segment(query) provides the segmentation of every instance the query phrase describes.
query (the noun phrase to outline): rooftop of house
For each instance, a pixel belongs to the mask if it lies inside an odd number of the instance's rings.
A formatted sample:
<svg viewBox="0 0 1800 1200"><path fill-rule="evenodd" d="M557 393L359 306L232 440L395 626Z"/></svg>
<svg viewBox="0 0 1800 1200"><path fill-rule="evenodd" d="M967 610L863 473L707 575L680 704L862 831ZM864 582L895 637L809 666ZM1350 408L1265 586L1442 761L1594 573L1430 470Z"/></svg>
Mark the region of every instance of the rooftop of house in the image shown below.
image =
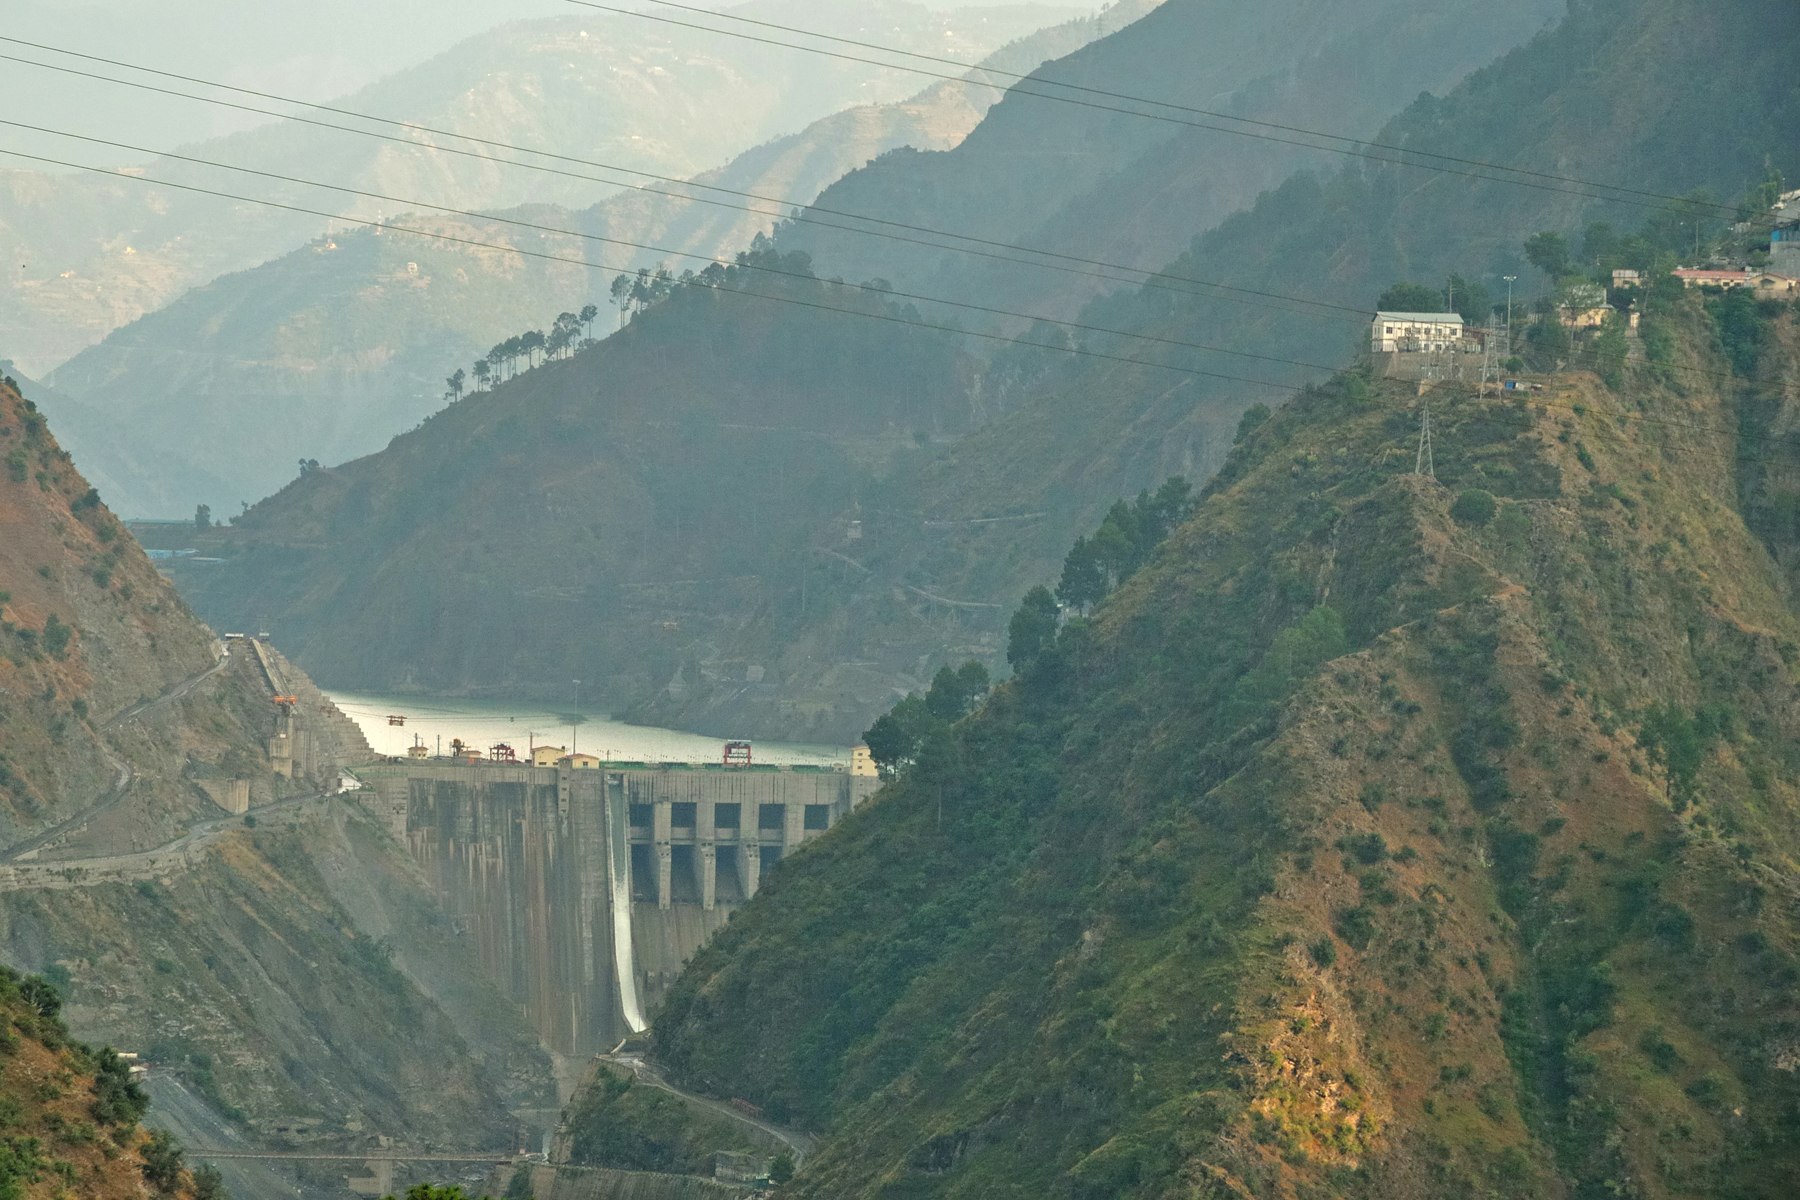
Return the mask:
<svg viewBox="0 0 1800 1200"><path fill-rule="evenodd" d="M1373 319L1377 322L1415 323L1444 323L1463 324L1464 320L1460 314L1452 312L1438 313L1377 311Z"/></svg>

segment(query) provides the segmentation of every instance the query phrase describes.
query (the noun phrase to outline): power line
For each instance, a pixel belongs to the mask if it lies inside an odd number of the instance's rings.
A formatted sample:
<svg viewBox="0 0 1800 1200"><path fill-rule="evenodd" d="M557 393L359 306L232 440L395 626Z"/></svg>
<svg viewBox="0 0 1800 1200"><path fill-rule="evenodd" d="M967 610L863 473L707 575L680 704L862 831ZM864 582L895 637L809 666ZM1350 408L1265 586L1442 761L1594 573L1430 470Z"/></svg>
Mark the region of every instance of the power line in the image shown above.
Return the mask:
<svg viewBox="0 0 1800 1200"><path fill-rule="evenodd" d="M552 226L447 206L410 198L405 198L334 184L250 168L114 141L26 123L0 120L0 124L12 125L18 128L99 144L143 154L225 170L230 170L277 180L381 200L387 202L431 209L450 214L584 239L609 243L669 256L694 258L703 261L731 265L729 261L692 252L662 247ZM1337 369L1324 364L1303 362L1278 356L1262 355L1244 351L1238 351L1175 339L1171 339L1084 324L1059 318L1054 318L950 300L920 294L889 291L892 295L928 303L937 303L986 313L990 315L1011 317L1023 320L1037 320L1095 333L1173 345L1186 348L1277 362L1286 365L1299 365L1313 370L1330 371ZM303 118L294 118L310 124L321 124L325 127L350 132L361 133L411 146L420 145L407 140L319 122L310 122ZM1698 368L1671 366L1667 368L1697 375L1730 378L1734 377ZM761 265L753 265L752 269L778 274L799 275L795 272L787 272ZM1354 310L1346 306L1333 306L1360 314L1354 319L1360 324L1366 317L1366 310ZM1227 297L1208 297L1201 293L1188 292L1184 289L1170 289L1202 298L1231 299ZM473 157L504 164L508 161L474 153ZM442 149L450 153L465 154L473 153L452 148L426 147L433 149ZM181 186L158 180L145 180L165 186ZM253 198L239 198L251 203L264 203ZM327 219L348 219L334 214ZM1132 284L1131 280L1114 280L1121 283ZM529 167L533 164L509 164ZM0 60L9 57L0 54ZM82 167L89 171L97 168ZM1310 301L1321 305L1325 302ZM1279 294L1264 293L1273 296ZM245 107L235 105L229 107Z"/></svg>
<svg viewBox="0 0 1800 1200"><path fill-rule="evenodd" d="M915 59L942 64L1103 97L1156 106L1190 114L1420 156L1461 164L1515 173L1543 179L1605 189L1662 200L1701 205L1736 214L1735 207L1714 202L1696 202L1690 198L1537 171L1319 131L1291 125L1261 120L1052 79L1039 73L1022 73L980 65L970 68L957 60L851 39L744 16L735 12L710 10L668 0L648 0L660 6ZM636 11L612 8L587 0L566 0L571 4L657 20L662 19ZM728 31L714 29L709 31L733 37Z"/></svg>
<svg viewBox="0 0 1800 1200"><path fill-rule="evenodd" d="M943 333L1017 345L1029 346L1089 358L1094 358L1294 392L1301 390L1304 385L1285 384L1112 354L1089 349L954 327L883 313L871 313L792 298L712 286L698 279L670 281L679 286L696 286L718 294L742 296ZM627 269L587 260L404 226L373 219L350 217L296 205L136 175L121 175L113 169L72 162L0 147L0 153L31 161L125 179L369 227L419 236L427 239L513 254L523 257L572 264L595 270L618 271ZM807 275L809 281L825 283ZM1284 363L1292 360L1270 359Z"/></svg>
<svg viewBox="0 0 1800 1200"><path fill-rule="evenodd" d="M1293 392L1304 391L1309 385L1285 384L1011 336L970 331L886 313L867 312L793 298L713 286L697 280L675 281L678 285L702 287L713 293L751 298L949 334L1044 349L1084 357ZM121 176L114 170L1 148L0 152L22 159L314 216L327 216L353 224L450 243L601 270L619 269L587 260L361 218L341 217L301 206L134 175ZM1798 459L1768 455L1727 455L1714 451L1688 449L1683 452L1706 454L1727 462L1782 463L1796 466ZM1741 438L1741 431L1621 414L1644 423ZM1586 438L1645 450L1662 449L1600 431L1587 431ZM1498 418L1481 414L1458 414L1462 421L1501 423ZM1582 414L1574 407L1543 400L1531 400L1539 406ZM1270 360L1311 369L1317 366L1296 360ZM1781 435L1764 435L1769 441Z"/></svg>
<svg viewBox="0 0 1800 1200"><path fill-rule="evenodd" d="M947 231L932 229L928 227L916 226L834 210L818 208L779 198L762 196L755 193L745 193L687 181L676 180L671 177L661 176L611 164L598 163L552 152L466 135L409 122L400 121L395 119L369 115L338 107L299 100L274 94L179 74L117 60L103 58L41 43L31 42L21 39L0 36L0 41L27 46L89 61L101 62L110 65L189 82L273 100L354 117L358 119L377 121L416 131L429 133L440 136L452 137L471 142L550 158L594 167L600 169L673 183L685 187L699 187L745 198L783 205L791 205L804 211L797 213L791 213L790 218L841 230L871 236L886 237L892 240L924 245L933 248L1012 262L1016 264L1033 266L1104 279L1110 282L1122 283L1185 294L1207 296L1207 293L1195 292L1188 288L1169 286L1164 280L1183 283L1189 283L1199 287L1213 288L1223 292L1237 293L1237 295L1219 295L1207 297L1250 306L1269 308L1275 311L1285 311L1293 314L1319 317L1333 311L1355 314L1358 320L1366 319L1368 310L1314 300L1310 298L1263 291L1258 289L1245 288L1211 281L1166 275L1162 272L1096 260L1085 259L1056 252L1039 250L1031 247L1021 246L990 239L983 239ZM630 186L623 181L612 179L600 179L530 163L523 163L450 147L439 147L404 138L396 138L390 135L317 121L292 115L230 102L213 97L204 97L157 87L135 81L123 80L58 65L38 62L13 56L0 55L0 60L11 61L40 68L72 74L124 86L133 87L205 103L210 103L242 111L246 111L277 118L293 120L300 123L346 132L354 133L394 142L411 147L456 154L502 165L508 165L597 182L605 183L615 186ZM887 234L880 231L863 229L853 226L844 226L826 221L821 221L805 214L809 211L816 211L853 220L864 220L897 228L903 228L912 232L925 233L935 237L945 237L987 246L1058 260L1057 262L1044 262L1031 259L1015 259L1005 255L996 255L977 250L972 250L965 246L947 246L924 242L920 242L916 239ZM691 202L704 203L750 212L759 215L780 218L780 213L770 213L760 210L737 205L722 204L699 197L673 194L650 188L640 188L645 191ZM1325 312L1283 309L1242 299L1241 296L1255 296L1279 301L1283 303L1304 305L1311 309L1323 309ZM1115 276L1103 274L1094 271L1073 269L1061 266L1062 262L1081 264L1090 267L1098 267L1106 271L1122 271L1146 277L1142 279L1120 279ZM726 31L712 30L726 36L741 36ZM1446 172L1468 176L1468 172ZM1477 178L1496 178L1489 176L1469 176ZM584 2L584 0L571 0L571 2ZM1605 197L1588 197L1596 199L1605 199ZM1383 158L1382 161L1396 161ZM1685 209L1682 215L1689 215ZM628 10L616 10L624 13ZM627 13L629 15L647 15ZM799 49L808 49L804 47L795 47ZM1539 186L1525 184L1521 186ZM1657 207L1651 206L1639 205L1643 207ZM960 76L957 81L963 81Z"/></svg>
<svg viewBox="0 0 1800 1200"><path fill-rule="evenodd" d="M1367 310L1299 296L1287 295L1114 263L813 205L805 202L741 191L480 137L179 74L0 35L0 41L21 44L86 60L424 133L691 188L782 206L786 211L775 212L637 184L627 180L610 179L342 125L20 57L0 54L0 60L250 113L391 142L413 149L456 155L548 174L623 187L684 201L799 222L946 251L1189 295L1197 295L1297 315L1325 317L1334 312L1352 313L1365 320ZM819 220L815 213L1040 257L1021 259L964 246L946 245L863 227ZM1318 312L1277 307L1239 298L1254 296L1328 311ZM1171 283L1185 283L1235 294L1213 296ZM1101 271L1120 271L1147 278L1120 278Z"/></svg>
<svg viewBox="0 0 1800 1200"><path fill-rule="evenodd" d="M777 276L814 281L816 275L748 262L739 263L694 252L678 250L447 206L210 160L8 120L0 119L1 125L152 155L162 158L393 203L429 209L452 215L695 260L726 267L734 265ZM884 295L998 316L1055 324L1074 330L1309 368L1330 373L1336 367L1139 333L893 289L881 289Z"/></svg>
<svg viewBox="0 0 1800 1200"><path fill-rule="evenodd" d="M172 160L408 206L535 231L691 259L722 266L738 265L767 274L812 281L815 275L753 263L736 263L727 259L470 210L242 166L29 124L1 119L0 124ZM1117 329L922 294L886 289L883 294L903 299L941 305L1022 320L1040 321L1079 331L1305 368L1329 373L1339 369L1329 365ZM1673 368L1716 375L1697 368ZM1598 351L1584 352L1597 360Z"/></svg>
<svg viewBox="0 0 1800 1200"><path fill-rule="evenodd" d="M1546 183L1539 183L1395 158L1356 149L1321 145L1266 133L1211 124L1159 113L1149 113L1065 96L1022 90L1016 84L1008 94L1030 96L1083 107L1263 140L1315 150L1472 178L1512 184L1516 186L1580 196L1588 199L1619 203L1692 215L1692 205L1699 204L1735 214L1736 210L1716 202L1697 202L1645 192L1637 193L1676 201L1689 207L1671 209L1668 205L1618 196L1596 195ZM716 34L722 36L790 49L889 69L907 71L933 78L962 81L963 75L949 75L923 68L906 66L707 26L642 12L595 3L591 0L566 0L570 3L599 10ZM1489 170L1506 171L1551 180L1571 182L1582 187L1632 191L1597 182L1552 175L1465 159L1367 142L1339 135L1299 129L1305 136L1345 141L1360 145L1380 145L1405 155L1422 155L1471 164ZM1166 102L1142 100L1127 96L1122 98L1135 102L1162 105ZM792 29L796 33L823 38L831 36ZM886 52L907 56L912 53L881 47ZM1223 114L1208 114L1228 120L1243 120ZM721 13L707 13L714 16L726 16ZM661 4L667 0L651 0Z"/></svg>
<svg viewBox="0 0 1800 1200"><path fill-rule="evenodd" d="M403 205L431 209L446 214L679 257L687 257L722 266L735 265L729 260L559 227L456 208L424 201L209 160L0 118L0 124L173 160ZM1043 322L1085 332L1281 364L1329 373L1338 369L1330 365L1121 330L914 293L889 290L884 293L898 298L949 306L991 315ZM743 266L763 273L811 281L814 275L747 262ZM231 197L250 203L272 203L249 197ZM168 186L183 186L145 178L143 182ZM1696 368L1673 368L1703 374L1716 374ZM415 230L406 230L425 236L439 236ZM1052 344L1030 342L1050 349Z"/></svg>
<svg viewBox="0 0 1800 1200"><path fill-rule="evenodd" d="M1005 262L1096 278L1110 282L1211 299L1297 315L1359 323L1366 321L1370 310L1303 297L1176 275L1003 242L809 205L788 200L698 183L455 132L198 78L0 35L0 40L115 66L412 130L655 180L799 209L787 218L843 231ZM1 54L0 59L149 91L387 141L414 148L475 158L482 161L617 186L633 186L625 181L590 176L533 163L525 163L453 147L445 147L217 99ZM1021 259L962 246L945 245L877 230L820 221L810 214L817 212L945 238L1057 260ZM676 199L781 219L780 213L641 186L637 190ZM1247 299L1248 295L1309 308L1294 309ZM1180 282L1231 294L1215 294L1172 285ZM1105 271L1122 271L1145 278L1121 278ZM690 252L657 250L658 253L686 254ZM1353 314L1337 318L1336 313Z"/></svg>

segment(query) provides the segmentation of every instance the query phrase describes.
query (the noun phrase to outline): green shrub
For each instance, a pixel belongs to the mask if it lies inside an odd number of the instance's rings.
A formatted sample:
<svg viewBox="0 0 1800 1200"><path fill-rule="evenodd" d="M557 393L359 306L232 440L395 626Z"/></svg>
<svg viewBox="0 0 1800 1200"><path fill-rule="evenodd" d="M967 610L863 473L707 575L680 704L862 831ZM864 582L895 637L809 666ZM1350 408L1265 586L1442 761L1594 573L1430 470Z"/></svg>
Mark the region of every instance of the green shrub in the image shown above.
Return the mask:
<svg viewBox="0 0 1800 1200"><path fill-rule="evenodd" d="M1328 968L1334 965L1337 959L1337 952L1333 940L1327 935L1322 935L1309 944L1308 948L1309 954L1315 964L1322 968Z"/></svg>
<svg viewBox="0 0 1800 1200"><path fill-rule="evenodd" d="M1645 1031L1639 1042L1640 1048L1657 1068L1665 1072L1672 1072L1679 1064L1681 1060L1677 1048L1664 1037L1662 1028L1658 1026Z"/></svg>
<svg viewBox="0 0 1800 1200"><path fill-rule="evenodd" d="M1460 523L1467 525L1484 526L1493 520L1498 508L1495 498L1491 493L1480 489L1468 489L1461 493L1450 509L1450 515Z"/></svg>

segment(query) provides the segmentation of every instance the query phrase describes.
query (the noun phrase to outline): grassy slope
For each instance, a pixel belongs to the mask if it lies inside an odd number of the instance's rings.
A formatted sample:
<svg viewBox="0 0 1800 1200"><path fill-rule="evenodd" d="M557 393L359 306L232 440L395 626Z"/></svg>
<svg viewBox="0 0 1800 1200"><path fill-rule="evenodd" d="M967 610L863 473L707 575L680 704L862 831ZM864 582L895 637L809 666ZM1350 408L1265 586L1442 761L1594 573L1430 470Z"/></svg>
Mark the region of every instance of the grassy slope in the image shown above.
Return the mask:
<svg viewBox="0 0 1800 1200"><path fill-rule="evenodd" d="M570 1101L558 1137L567 1139L567 1163L576 1166L711 1176L715 1151L755 1152L759 1146L745 1137L743 1126L715 1113L707 1112L666 1091L636 1081L630 1073L601 1065Z"/></svg>
<svg viewBox="0 0 1800 1200"><path fill-rule="evenodd" d="M1436 391L1438 484L1412 476L1413 399L1350 379L1302 397L1243 445L1157 560L869 806L780 870L684 975L656 1024L657 1053L690 1082L831 1131L794 1194L845 1196L1449 1195L1602 1195L1621 1182L1641 1194L1783 1195L1793 1171L1796 881L1794 658L1799 622L1768 548L1742 522L1731 450L1738 384L1690 386L1684 397L1640 381L1616 396L1582 375L1552 379L1534 406ZM1343 615L1352 652L1314 670L1289 634L1281 671L1266 648L1322 601ZM1504 498L1492 524L1465 527L1446 513L1458 489L1476 484ZM1704 316L1690 306L1680 318L1688 362L1723 371ZM1772 350L1763 368L1791 396L1796 360ZM1702 709L1720 715L1714 735L1668 736Z"/></svg>

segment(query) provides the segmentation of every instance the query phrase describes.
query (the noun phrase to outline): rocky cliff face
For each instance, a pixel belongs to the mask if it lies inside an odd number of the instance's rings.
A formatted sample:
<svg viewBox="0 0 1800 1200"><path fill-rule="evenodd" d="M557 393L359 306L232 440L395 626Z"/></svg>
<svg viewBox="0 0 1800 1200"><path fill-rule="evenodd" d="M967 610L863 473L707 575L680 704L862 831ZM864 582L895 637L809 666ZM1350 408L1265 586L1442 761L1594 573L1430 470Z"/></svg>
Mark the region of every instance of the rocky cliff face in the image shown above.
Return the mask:
<svg viewBox="0 0 1800 1200"><path fill-rule="evenodd" d="M41 416L10 384L0 389L0 594L6 595L0 641L0 788L11 838L0 877L0 958L51 976L76 1036L133 1048L212 1111L188 1135L208 1143L224 1128L254 1146L360 1148L379 1136L409 1148L512 1148L521 1130L543 1126L557 1099L550 1060L497 986L465 970L470 951L404 850L351 799L336 798L337 760L367 757L355 737L338 736L321 694L284 659L240 641L232 655L192 615L59 448ZM299 726L313 725L309 773L276 776L268 747L278 732L277 687L299 698ZM250 811L226 812L235 780Z"/></svg>
<svg viewBox="0 0 1800 1200"><path fill-rule="evenodd" d="M1301 1196L1786 1194L1800 1104L1791 1045L1800 945L1793 864L1800 727L1793 717L1800 613L1786 573L1792 524L1752 526L1745 482L1776 473L1763 497L1785 494L1796 371L1791 312L1770 306L1767 348L1751 377L1734 376L1698 303L1666 315L1678 382L1637 375L1615 392L1588 375L1557 376L1513 400L1443 385L1420 396L1350 374L1305 395L1241 441L1189 522L1093 616L1040 643L1019 633L1020 674L857 815L791 865L693 963L655 1023L657 1052L689 1082L830 1128L795 1188L799 1195ZM1437 478L1412 474L1422 407L1432 410ZM779 1006L790 1020L754 1029L736 1014ZM1752 399L1772 425L1744 423Z"/></svg>

